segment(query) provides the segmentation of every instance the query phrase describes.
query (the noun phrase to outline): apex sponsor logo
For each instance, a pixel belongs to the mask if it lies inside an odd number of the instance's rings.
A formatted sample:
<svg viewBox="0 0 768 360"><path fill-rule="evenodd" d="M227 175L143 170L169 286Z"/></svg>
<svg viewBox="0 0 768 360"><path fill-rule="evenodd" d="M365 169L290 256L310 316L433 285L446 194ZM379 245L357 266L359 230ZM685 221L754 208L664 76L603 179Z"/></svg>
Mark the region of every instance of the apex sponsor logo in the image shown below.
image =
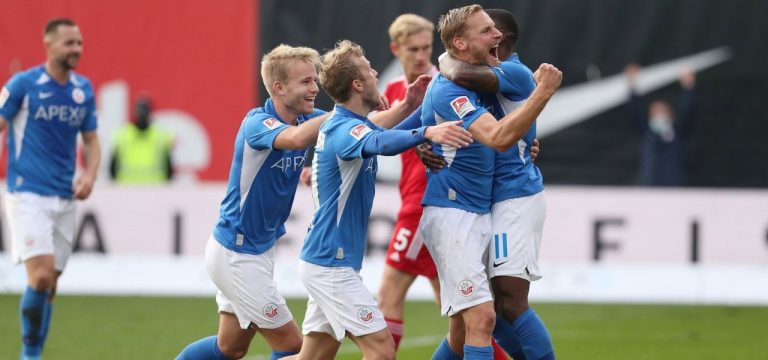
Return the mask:
<svg viewBox="0 0 768 360"><path fill-rule="evenodd" d="M473 110L475 110L475 106L470 102L467 96L460 96L451 101L450 103L455 113L461 118L462 118L467 114Z"/></svg>
<svg viewBox="0 0 768 360"><path fill-rule="evenodd" d="M353 127L351 131L350 130L350 135L357 140L359 140L363 138L366 134L372 131L369 127L364 124L360 124L354 127Z"/></svg>
<svg viewBox="0 0 768 360"><path fill-rule="evenodd" d="M275 168L280 169L281 172L295 171L299 171L303 167L305 160L305 155L299 155L297 156L285 156L280 158L269 168Z"/></svg>
<svg viewBox="0 0 768 360"><path fill-rule="evenodd" d="M80 126L86 118L87 112L86 107L80 106L54 105L45 106L40 105L35 112L34 119L37 120L52 121L57 120L61 122L67 123L71 126Z"/></svg>

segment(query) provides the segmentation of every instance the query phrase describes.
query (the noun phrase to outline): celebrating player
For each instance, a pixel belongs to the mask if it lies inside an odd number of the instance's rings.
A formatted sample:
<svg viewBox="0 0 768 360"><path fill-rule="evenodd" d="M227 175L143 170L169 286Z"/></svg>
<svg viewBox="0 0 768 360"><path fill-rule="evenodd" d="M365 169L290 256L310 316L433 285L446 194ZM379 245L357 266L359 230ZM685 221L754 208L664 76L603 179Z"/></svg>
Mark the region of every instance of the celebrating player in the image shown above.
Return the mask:
<svg viewBox="0 0 768 360"><path fill-rule="evenodd" d="M428 90L423 105L423 120L425 125L463 119L463 125L479 141L464 149L454 149L444 146L436 150L446 158L446 168L435 174L428 174L428 183L423 203L425 207L420 226L426 244L437 265L441 287L442 313L449 316L449 337L440 344L434 355L435 359L456 359L461 353L465 359L492 359L491 337L495 324L495 314L484 255L488 249L492 231L490 213L495 155L494 150L506 151L522 138L560 84L563 75L552 65L542 64L535 76L538 85L524 104L520 108L498 120L487 112L478 94L459 86L438 74ZM494 23L478 4L451 10L441 17L439 27L441 38L449 54L457 59L474 64L495 65L499 62L496 52L503 35L494 27Z"/></svg>
<svg viewBox="0 0 768 360"><path fill-rule="evenodd" d="M28 285L21 298L22 359L39 359L48 333L57 282L71 254L75 229L75 199L83 200L89 197L95 180L100 159L100 148L96 130L97 122L93 89L88 79L74 72L83 50L83 38L78 26L71 19L60 18L49 20L44 30L44 42L48 56L44 64L14 75L0 92L0 131L8 125L8 139L9 149L5 209L11 233L14 260L25 264ZM82 134L86 170L72 182L75 173L77 138L78 133Z"/></svg>
<svg viewBox="0 0 768 360"><path fill-rule="evenodd" d="M385 130L368 119L366 115L380 104L380 96L376 88L378 81L376 71L372 69L360 46L349 41L340 41L336 47L323 56L320 78L322 86L336 103L332 117L321 126L316 146L312 169L312 187L316 210L301 252L300 275L310 297L303 325L304 343L298 359L333 359L344 336L348 336L360 347L366 359L394 359L394 342L375 300L363 284L359 275L366 243L367 226L374 195L375 176L377 168L376 155L395 155L426 140L461 148L471 142L469 134L458 126L459 122L447 122L437 126L421 127L420 112L413 114L392 130ZM413 90L423 93L426 87L426 75Z"/></svg>
<svg viewBox="0 0 768 360"><path fill-rule="evenodd" d="M496 152L491 211L493 234L490 244L488 269L491 279L497 323L494 332L494 337L514 359L555 359L550 336L544 324L529 305L528 296L530 282L541 278L538 260L546 208L542 176L538 168L534 165L530 150L534 144L536 126L535 121L522 138L505 152ZM495 68L458 61L449 56L441 56L441 69L447 77L461 86L477 91L498 95L488 96L488 102L495 116L500 118L520 107L532 93L535 86L532 72L522 64L513 49L519 35L517 21L511 13L502 9L488 9L486 11L504 37L496 52L503 63Z"/></svg>

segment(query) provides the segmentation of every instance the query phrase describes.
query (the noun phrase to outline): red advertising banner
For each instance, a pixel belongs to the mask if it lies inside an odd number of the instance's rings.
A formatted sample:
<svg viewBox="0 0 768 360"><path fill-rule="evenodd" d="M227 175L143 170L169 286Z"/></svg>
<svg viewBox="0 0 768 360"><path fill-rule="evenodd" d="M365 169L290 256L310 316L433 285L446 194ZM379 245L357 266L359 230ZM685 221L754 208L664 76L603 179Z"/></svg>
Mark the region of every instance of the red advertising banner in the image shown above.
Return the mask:
<svg viewBox="0 0 768 360"><path fill-rule="evenodd" d="M258 4L259 0L202 0L191 2L145 0L123 1L84 0L62 1L26 0L0 0L0 82L5 83L13 73L43 63L45 59L45 50L42 40L43 29L48 19L55 17L71 17L79 26L84 36L84 51L77 71L93 80L97 97L99 114L99 133L103 149L103 168L105 173L112 147L111 139L113 132L130 119L132 104L138 94L148 94L154 101L154 122L175 134L174 159L179 177L195 180L225 180L228 174L233 138L244 115L257 101ZM4 160L1 173L6 174ZM7 141L3 138L3 149Z"/></svg>

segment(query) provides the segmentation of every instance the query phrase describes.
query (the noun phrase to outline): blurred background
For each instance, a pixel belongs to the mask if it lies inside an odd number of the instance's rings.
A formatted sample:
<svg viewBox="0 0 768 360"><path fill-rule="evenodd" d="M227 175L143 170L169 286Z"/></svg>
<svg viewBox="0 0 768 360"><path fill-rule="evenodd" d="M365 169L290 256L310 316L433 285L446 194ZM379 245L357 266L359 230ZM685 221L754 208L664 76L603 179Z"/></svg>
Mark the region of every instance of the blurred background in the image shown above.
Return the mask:
<svg viewBox="0 0 768 360"><path fill-rule="evenodd" d="M537 161L547 186L548 214L542 249L545 278L532 286L531 299L542 302L756 305L764 310L768 302L768 176L768 63L768 1L652 0L643 1L595 0L545 0L541 1L476 1L486 8L506 8L516 15L521 30L516 52L533 71L545 61L563 70L563 85L537 122L542 151ZM49 17L67 16L78 22L84 37L84 52L77 71L92 79L98 102L103 171L91 199L80 203L75 255L59 285L59 294L211 296L207 310L213 312L213 290L201 257L223 199L236 131L248 109L261 105L267 96L258 73L260 56L279 44L310 46L322 52L344 38L361 44L380 77L380 87L403 72L389 49L388 26L399 14L413 12L436 22L441 14L468 1L246 0L215 1L117 0L0 0L0 82L5 83L14 73L44 62L42 30ZM125 185L111 179L110 166L121 127L136 119L135 102L151 97L151 123L171 136L172 180L154 185ZM369 253L362 273L369 288L377 290L383 258L399 204L399 157L380 159L378 192L369 230ZM313 211L310 192L300 185L286 237L278 244L277 282L288 296L302 298L305 294L294 271L298 251ZM23 269L9 263L9 236L4 224L0 239L0 293L19 294L25 283ZM650 181L643 175L650 155L675 160L670 166L685 176L674 181ZM656 127L646 112L656 99L668 102L679 128ZM428 283L419 281L408 296L415 301L432 298ZM330 110L331 100L322 93L316 107ZM432 63L444 50L436 33ZM652 149L676 143L673 156ZM0 145L5 165L7 142Z"/></svg>

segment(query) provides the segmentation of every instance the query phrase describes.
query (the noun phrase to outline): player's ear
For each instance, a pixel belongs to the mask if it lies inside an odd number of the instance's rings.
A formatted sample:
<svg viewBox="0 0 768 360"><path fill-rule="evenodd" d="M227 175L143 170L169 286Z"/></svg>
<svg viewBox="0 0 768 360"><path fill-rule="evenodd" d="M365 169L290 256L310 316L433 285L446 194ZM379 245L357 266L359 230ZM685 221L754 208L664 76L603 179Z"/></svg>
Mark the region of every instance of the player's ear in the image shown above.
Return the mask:
<svg viewBox="0 0 768 360"><path fill-rule="evenodd" d="M274 94L277 94L283 96L287 93L286 92L284 88L282 83L279 81L274 81L272 84L272 89Z"/></svg>
<svg viewBox="0 0 768 360"><path fill-rule="evenodd" d="M467 44L464 38L462 37L454 37L452 41L452 42L455 48L462 51L467 49Z"/></svg>
<svg viewBox="0 0 768 360"><path fill-rule="evenodd" d="M398 57L399 49L398 43L396 41L392 41L391 43L390 41L390 49L392 53L395 57Z"/></svg>
<svg viewBox="0 0 768 360"><path fill-rule="evenodd" d="M354 79L352 83L352 89L356 91L361 92L363 91L363 85L362 81L358 79Z"/></svg>

